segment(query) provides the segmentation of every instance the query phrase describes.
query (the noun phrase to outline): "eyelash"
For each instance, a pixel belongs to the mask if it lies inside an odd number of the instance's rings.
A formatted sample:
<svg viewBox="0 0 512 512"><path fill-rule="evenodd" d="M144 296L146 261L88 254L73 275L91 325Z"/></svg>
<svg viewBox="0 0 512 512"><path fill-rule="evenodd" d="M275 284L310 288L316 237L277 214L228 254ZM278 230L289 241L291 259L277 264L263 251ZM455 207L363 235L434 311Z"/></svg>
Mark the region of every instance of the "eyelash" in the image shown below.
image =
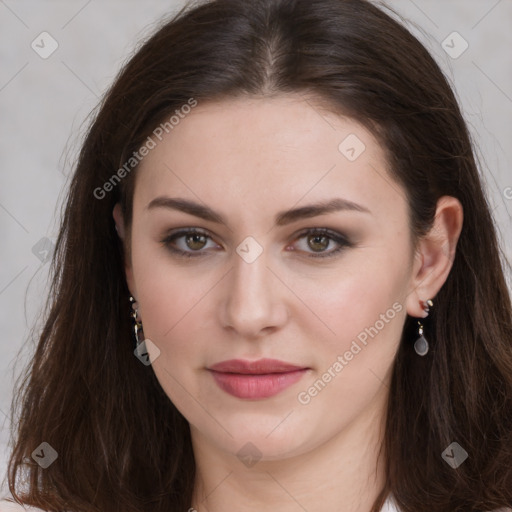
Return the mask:
<svg viewBox="0 0 512 512"><path fill-rule="evenodd" d="M354 246L347 238L340 234L325 228L310 228L298 234L296 239L300 239L310 235L319 236L326 236L331 240L341 245L336 249L326 253L311 253L306 257L317 258L328 258L333 257L345 249ZM161 242L169 251L177 255L187 258L201 257L206 253L198 251L189 252L177 249L170 244L172 242L179 238L189 235L201 235L211 239L211 238L205 231L194 228L177 231L164 238Z"/></svg>

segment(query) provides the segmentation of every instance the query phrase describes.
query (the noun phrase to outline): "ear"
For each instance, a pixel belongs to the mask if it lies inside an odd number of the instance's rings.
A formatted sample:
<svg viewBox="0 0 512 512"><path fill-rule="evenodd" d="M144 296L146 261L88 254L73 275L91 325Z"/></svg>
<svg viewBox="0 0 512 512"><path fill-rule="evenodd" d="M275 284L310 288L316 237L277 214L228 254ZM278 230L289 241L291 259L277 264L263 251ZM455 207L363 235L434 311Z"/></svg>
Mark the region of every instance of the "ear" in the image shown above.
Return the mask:
<svg viewBox="0 0 512 512"><path fill-rule="evenodd" d="M115 223L116 230L119 236L123 242L124 251L125 273L126 278L128 287L132 296L137 297L136 290L134 285L133 272L131 262L131 258L129 253L126 252L130 249L126 247L125 240L125 225L124 218L122 210L120 203L116 203L113 209L113 216Z"/></svg>
<svg viewBox="0 0 512 512"><path fill-rule="evenodd" d="M457 244L463 226L463 209L461 204L456 198L449 196L443 196L438 201L434 223L431 229L419 242L415 255L410 287L406 301L406 310L409 315L418 318L423 318L428 315L424 310L424 302L435 297L447 279L452 267L455 256Z"/></svg>
<svg viewBox="0 0 512 512"><path fill-rule="evenodd" d="M116 230L119 236L123 241L125 237L124 219L122 209L120 203L116 203L113 210L113 216L115 223Z"/></svg>

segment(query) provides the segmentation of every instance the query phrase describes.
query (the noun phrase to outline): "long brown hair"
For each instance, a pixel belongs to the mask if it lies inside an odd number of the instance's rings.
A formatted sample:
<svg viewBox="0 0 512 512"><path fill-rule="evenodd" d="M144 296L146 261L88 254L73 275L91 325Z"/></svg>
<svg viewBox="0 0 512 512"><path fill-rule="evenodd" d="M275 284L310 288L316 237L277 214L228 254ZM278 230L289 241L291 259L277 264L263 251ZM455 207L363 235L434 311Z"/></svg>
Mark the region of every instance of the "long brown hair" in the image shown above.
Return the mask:
<svg viewBox="0 0 512 512"><path fill-rule="evenodd" d="M414 335L414 318L407 317L393 369L384 445L386 483L371 511L377 512L391 491L403 512L485 511L512 505L512 306L503 271L505 265L463 117L447 80L429 53L403 25L366 0L216 0L182 9L145 42L120 72L101 104L88 131L71 183L52 264L53 277L49 308L39 342L12 405L13 448L8 469L9 489L18 501L52 511L141 512L185 511L190 507L195 471L188 423L164 393L152 370L134 357L128 291L124 275L123 250L112 220L112 207L119 201L130 226L136 164L110 187L103 187L162 122L192 99L198 103L235 97L306 92L326 102L333 112L340 112L367 125L387 151L391 173L404 188L410 209L410 226L416 241L433 225L437 200L444 195L457 197L464 209L464 223L451 273L437 296L426 327L432 347L427 356L419 359L410 345ZM440 455L454 441L469 453L468 459L455 470ZM57 460L44 470L30 455L44 441L58 452Z"/></svg>

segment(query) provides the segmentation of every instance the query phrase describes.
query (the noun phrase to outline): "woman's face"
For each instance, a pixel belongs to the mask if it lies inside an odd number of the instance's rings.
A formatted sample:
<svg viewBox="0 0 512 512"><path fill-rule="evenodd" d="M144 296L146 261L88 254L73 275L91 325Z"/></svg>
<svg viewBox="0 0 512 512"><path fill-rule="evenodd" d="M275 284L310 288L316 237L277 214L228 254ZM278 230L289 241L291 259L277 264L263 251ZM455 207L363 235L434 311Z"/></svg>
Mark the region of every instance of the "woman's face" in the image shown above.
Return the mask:
<svg viewBox="0 0 512 512"><path fill-rule="evenodd" d="M161 351L151 365L164 391L190 423L193 436L233 455L250 446L265 460L299 455L323 444L366 417L382 418L388 391L388 383L406 315L405 299L411 294L414 257L408 222L408 209L404 191L388 174L383 150L369 132L353 120L326 113L299 96L290 95L267 99L239 99L198 105L169 130L142 161L136 177L131 234L131 261L126 268L129 287L138 302L145 335ZM250 362L271 358L299 368L295 370L278 366L227 366L216 372L211 369L220 362L238 360ZM316 212L319 205L335 207Z"/></svg>

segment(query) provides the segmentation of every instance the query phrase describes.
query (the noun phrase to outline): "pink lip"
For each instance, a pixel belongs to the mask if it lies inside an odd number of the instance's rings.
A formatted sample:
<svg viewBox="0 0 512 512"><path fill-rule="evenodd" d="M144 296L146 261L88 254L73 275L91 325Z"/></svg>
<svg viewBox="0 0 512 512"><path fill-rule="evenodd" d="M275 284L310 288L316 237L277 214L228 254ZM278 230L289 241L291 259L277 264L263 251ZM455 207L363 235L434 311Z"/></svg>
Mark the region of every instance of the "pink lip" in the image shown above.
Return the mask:
<svg viewBox="0 0 512 512"><path fill-rule="evenodd" d="M230 360L215 364L209 368L216 383L224 391L236 397L244 399L260 399L274 396L301 379L308 369L273 359L261 359L256 361L236 360Z"/></svg>

